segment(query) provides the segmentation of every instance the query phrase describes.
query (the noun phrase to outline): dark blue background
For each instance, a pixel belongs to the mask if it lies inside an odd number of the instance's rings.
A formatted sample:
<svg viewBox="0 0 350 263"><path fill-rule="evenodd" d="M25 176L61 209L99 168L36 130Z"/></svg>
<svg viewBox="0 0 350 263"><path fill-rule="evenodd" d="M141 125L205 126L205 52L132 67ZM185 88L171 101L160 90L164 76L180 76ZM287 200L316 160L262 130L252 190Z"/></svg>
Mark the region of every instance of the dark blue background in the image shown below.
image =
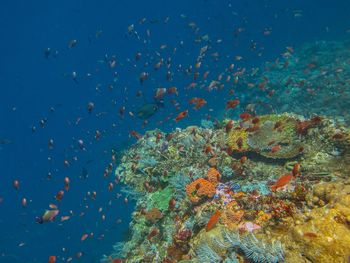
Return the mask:
<svg viewBox="0 0 350 263"><path fill-rule="evenodd" d="M179 101L183 110L188 108L187 100L194 96L204 97L208 102L206 109L190 113L190 117L177 125L198 124L210 108L215 109L211 114L215 117L224 107L224 99L227 93L219 92L184 92L183 87L191 82L182 74L176 74L171 84L166 82L163 69L157 72L150 68L151 76L142 87L137 80L143 65L149 59L144 56L134 69L127 59L133 60L136 52L140 50L144 54L158 49L163 43L173 48L182 40L184 45L173 59L173 64L187 66L194 63L202 44L193 43L194 36L187 24L193 21L199 26L201 35L208 34L212 40L223 39L222 44L213 44L213 51L219 51L221 55L219 62L205 65L214 75L224 71L235 55L244 56L243 62L234 62L240 66L250 68L277 57L289 46L297 47L303 43L318 40L340 40L348 37L347 31L350 27L348 16L349 1L251 1L215 1L211 0L175 1L94 1L90 0L70 1L36 1L15 0L0 2L0 138L9 138L13 143L0 146L0 197L4 198L0 206L0 262L46 262L49 254L67 258L81 251L84 255L80 260L84 262L97 262L103 253L110 252L114 243L124 239L133 206L131 202L126 206L121 199L116 199L117 188L113 193L108 193L107 186L113 178L104 179L103 171L111 159L111 148L121 150L135 139L128 139L128 131L135 130L142 133L141 121L126 115L124 119L119 118L118 109L126 105L126 113L133 110L145 101L151 101L155 88L161 85L165 86L176 85L180 91ZM72 218L62 224L57 222L40 225L35 223L35 216L41 215L50 203L54 202L53 196L63 188L63 179L66 175L71 178L71 187L59 205L60 215L68 215L71 209L74 213ZM147 129L157 127L157 121L163 120L170 114L174 117L177 113L167 98L165 106L151 119ZM127 34L127 27L134 23L136 30L143 39L147 28L152 32L151 42L146 46ZM104 59L105 53L109 57L116 55L118 62L118 80L113 83L113 71L98 61ZM248 49L252 40L256 41L259 50L263 49L263 56L259 57ZM57 57L44 58L44 50L48 47L59 52ZM87 191L98 191L97 201L84 200ZM168 131L176 126L171 119L159 127ZM91 100L96 104L93 114L87 114L86 106ZM93 138L96 128L103 132L102 140L96 142ZM79 179L83 166L89 171L89 179ZM232 33L240 26L246 30L236 39ZM94 237L81 242L81 234L94 232ZM86 152L77 147L77 139L84 139ZM68 42L74 38L78 41L76 48L68 49ZM20 189L16 191L12 186L14 178L21 181ZM107 218L103 223L98 208L102 206ZM78 74L78 84L71 79L70 74L75 70ZM268 27L272 28L271 36L263 36L262 31ZM47 145L50 138L55 140L55 148L50 150ZM145 98L135 98L136 91L142 89ZM42 117L48 120L44 128L40 128L39 121ZM28 206L21 208L22 197L28 198ZM294 10L302 10L302 17L294 18ZM71 166L66 168L63 164L64 159L70 160ZM148 19L143 26L137 22L144 17ZM52 172L53 179L47 180L47 172ZM94 115L100 112L107 112L101 118ZM96 86L100 84L102 92L96 92ZM78 117L82 118L78 126L74 124ZM114 223L119 218L124 219L122 224ZM109 84L114 84L114 90L108 91ZM166 17L171 17L167 25L163 22ZM103 31L99 37L94 36L98 30ZM30 130L33 125L37 127L36 133ZM106 235L103 240L97 238L102 234ZM185 14L188 18L181 18L179 14ZM55 112L49 112L51 107L55 108ZM22 242L26 244L22 247L17 246ZM149 23L152 19L160 22ZM78 161L71 160L77 155ZM88 79L86 73L92 73ZM244 90L240 95L244 98ZM80 217L82 211L86 215Z"/></svg>

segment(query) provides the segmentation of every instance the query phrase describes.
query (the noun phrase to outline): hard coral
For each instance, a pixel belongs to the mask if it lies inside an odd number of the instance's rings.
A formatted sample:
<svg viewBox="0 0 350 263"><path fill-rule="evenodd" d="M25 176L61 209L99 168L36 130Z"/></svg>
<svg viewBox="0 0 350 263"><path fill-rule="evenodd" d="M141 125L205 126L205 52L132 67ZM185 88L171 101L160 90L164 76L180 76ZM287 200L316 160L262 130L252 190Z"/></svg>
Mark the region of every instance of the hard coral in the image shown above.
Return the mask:
<svg viewBox="0 0 350 263"><path fill-rule="evenodd" d="M186 186L186 190L187 196L188 196L192 203L197 203L204 198L208 197L210 198L214 196L216 192L215 186L209 181L202 178L200 178Z"/></svg>
<svg viewBox="0 0 350 263"><path fill-rule="evenodd" d="M221 177L221 175L218 170L214 168L210 168L207 173L207 177L209 181L215 185L218 183Z"/></svg>
<svg viewBox="0 0 350 263"><path fill-rule="evenodd" d="M249 148L248 143L247 145L248 132L241 128L234 128L236 129L232 129L228 135L227 143L232 151L236 151L241 152L247 151Z"/></svg>

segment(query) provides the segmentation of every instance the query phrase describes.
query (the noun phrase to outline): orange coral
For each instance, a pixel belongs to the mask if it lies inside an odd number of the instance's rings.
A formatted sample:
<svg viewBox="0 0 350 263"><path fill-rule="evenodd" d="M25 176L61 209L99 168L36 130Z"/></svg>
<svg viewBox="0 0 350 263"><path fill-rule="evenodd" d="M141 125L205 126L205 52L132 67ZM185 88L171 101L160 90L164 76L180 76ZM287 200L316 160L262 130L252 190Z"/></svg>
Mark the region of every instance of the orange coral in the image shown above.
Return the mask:
<svg viewBox="0 0 350 263"><path fill-rule="evenodd" d="M234 211L230 210L226 210L222 218L222 222L229 230L233 231L238 229L239 222L241 221L244 215L244 211L242 210Z"/></svg>
<svg viewBox="0 0 350 263"><path fill-rule="evenodd" d="M263 212L265 211L260 211L258 214L258 216L255 222L259 225L263 225L266 222L271 219L272 215L268 213Z"/></svg>
<svg viewBox="0 0 350 263"><path fill-rule="evenodd" d="M200 178L186 186L186 191L187 195L191 201L191 202L196 203L197 203L201 200L206 197L210 198L214 196L216 192L215 186L209 181L202 178Z"/></svg>
<svg viewBox="0 0 350 263"><path fill-rule="evenodd" d="M212 168L209 169L207 173L207 177L209 181L215 185L218 183L221 177L221 175L218 170L212 167Z"/></svg>
<svg viewBox="0 0 350 263"><path fill-rule="evenodd" d="M156 208L152 208L152 209L146 212L145 217L147 220L152 222L153 223L154 223L163 217L163 215L160 210Z"/></svg>

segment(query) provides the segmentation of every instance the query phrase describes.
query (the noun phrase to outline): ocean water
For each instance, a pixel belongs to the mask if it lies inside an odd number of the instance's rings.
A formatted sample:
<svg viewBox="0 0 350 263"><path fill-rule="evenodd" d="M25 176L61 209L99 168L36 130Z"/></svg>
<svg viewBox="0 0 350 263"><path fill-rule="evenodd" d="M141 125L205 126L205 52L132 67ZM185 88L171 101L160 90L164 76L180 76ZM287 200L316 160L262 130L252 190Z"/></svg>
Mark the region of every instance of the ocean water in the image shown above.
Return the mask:
<svg viewBox="0 0 350 263"><path fill-rule="evenodd" d="M307 118L317 114L349 124L348 106L350 45L345 43L350 38L349 1L279 1L275 0L219 1L208 0L178 1L115 1L109 0L39 1L3 0L0 9L1 56L0 65L0 117L0 262L48 262L50 256L57 256L57 262L99 262L103 255L110 255L115 243L130 240L132 231L129 227L136 202L121 191L124 185L115 181L114 170L121 165L121 157L137 140L131 131L144 135L148 131L156 129L169 133L191 125L200 125L209 120L211 125L229 118L237 120L242 112L246 112L248 104L258 105L249 113L257 116L286 112L300 114ZM266 62L275 63L277 58L284 63L289 58L282 55L289 51L294 56L284 70L265 69ZM304 88L279 87L278 83L287 81L289 75L311 84ZM41 218L50 205L55 203L59 212L55 219L39 224L35 217ZM325 68L309 78L304 71L296 66L298 61L304 61L311 68L313 63ZM248 84L253 82L257 86L264 76L276 84L266 88L248 88ZM148 103L152 104L146 122L137 116L138 109ZM196 111L188 101L195 97L203 98L207 103ZM226 111L226 101L239 98L240 103L234 110ZM325 81L317 83L317 76L330 76L327 80L335 85L327 85ZM180 113L188 110L188 115L177 122L173 120ZM164 95L154 98L159 88L167 88ZM70 178L69 190L65 190L64 177ZM149 77L141 83L140 76L144 71ZM61 201L56 195L62 189L65 193ZM333 73L326 68L334 60ZM177 87L177 92L170 94L171 87ZM70 216L68 220L61 220L61 216ZM199 72L199 77L194 79L195 72ZM201 48L208 49L200 55ZM130 257L128 262L138 262ZM189 89L191 83L198 85ZM196 69L198 60L202 64ZM19 186L13 186L17 179ZM114 189L108 189L111 182Z"/></svg>

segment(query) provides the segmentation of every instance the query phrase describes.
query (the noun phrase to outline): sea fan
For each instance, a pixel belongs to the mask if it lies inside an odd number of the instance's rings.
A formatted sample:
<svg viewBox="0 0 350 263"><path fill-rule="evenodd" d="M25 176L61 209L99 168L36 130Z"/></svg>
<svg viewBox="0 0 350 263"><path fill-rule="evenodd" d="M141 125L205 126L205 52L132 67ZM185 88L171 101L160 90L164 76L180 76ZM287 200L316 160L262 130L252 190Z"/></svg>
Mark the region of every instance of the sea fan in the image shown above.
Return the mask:
<svg viewBox="0 0 350 263"><path fill-rule="evenodd" d="M284 256L281 244L279 241L277 241L271 244L267 244L260 241L255 237L252 232L241 239L241 242L239 246L244 253L246 257L256 263L276 263L284 261Z"/></svg>
<svg viewBox="0 0 350 263"><path fill-rule="evenodd" d="M229 247L239 247L241 243L240 237L238 233L239 232L230 232L226 229L222 231L222 233L225 243L229 245Z"/></svg>
<svg viewBox="0 0 350 263"><path fill-rule="evenodd" d="M222 261L222 259L208 244L204 243L199 246L200 247L196 250L197 258L201 261L207 263L217 263Z"/></svg>
<svg viewBox="0 0 350 263"><path fill-rule="evenodd" d="M238 258L237 260L236 254L235 252L231 252L231 254L222 262L225 263L239 263Z"/></svg>

